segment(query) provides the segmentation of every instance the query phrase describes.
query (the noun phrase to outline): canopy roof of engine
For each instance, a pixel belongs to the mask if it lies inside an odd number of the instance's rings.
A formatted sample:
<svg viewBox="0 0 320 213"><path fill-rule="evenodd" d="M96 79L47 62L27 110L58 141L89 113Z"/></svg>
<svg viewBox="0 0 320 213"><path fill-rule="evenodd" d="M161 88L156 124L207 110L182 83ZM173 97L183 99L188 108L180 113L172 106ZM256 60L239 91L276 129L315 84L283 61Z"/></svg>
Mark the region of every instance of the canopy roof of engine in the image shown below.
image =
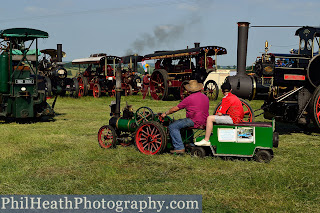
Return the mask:
<svg viewBox="0 0 320 213"><path fill-rule="evenodd" d="M155 53L146 55L144 57L145 60L155 59L172 58L173 58L194 57L198 55L203 55L207 52L207 56L227 54L227 50L223 47L217 46L206 46L202 47L198 47L194 48L186 49L171 51L156 51Z"/></svg>
<svg viewBox="0 0 320 213"><path fill-rule="evenodd" d="M27 28L12 28L10 29L1 30L0 33L0 37L4 39L7 38L21 38L24 40L30 40L38 38L48 38L49 36L47 32L35 29Z"/></svg>

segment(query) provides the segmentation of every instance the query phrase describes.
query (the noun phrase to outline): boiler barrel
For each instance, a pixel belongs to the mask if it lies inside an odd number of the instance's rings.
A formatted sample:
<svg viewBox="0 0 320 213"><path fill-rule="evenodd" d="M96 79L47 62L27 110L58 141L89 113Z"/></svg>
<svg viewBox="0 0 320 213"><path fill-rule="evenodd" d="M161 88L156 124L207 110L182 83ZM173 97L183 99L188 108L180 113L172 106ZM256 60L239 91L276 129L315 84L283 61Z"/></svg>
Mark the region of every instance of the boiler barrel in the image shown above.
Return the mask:
<svg viewBox="0 0 320 213"><path fill-rule="evenodd" d="M9 71L8 54L5 52L3 52L0 56L0 93L9 93L9 83L8 85L9 77Z"/></svg>
<svg viewBox="0 0 320 213"><path fill-rule="evenodd" d="M114 117L113 117L109 120L109 124L115 128L117 130L123 131L126 132L133 132L135 131L137 126L136 123L135 119L126 119Z"/></svg>

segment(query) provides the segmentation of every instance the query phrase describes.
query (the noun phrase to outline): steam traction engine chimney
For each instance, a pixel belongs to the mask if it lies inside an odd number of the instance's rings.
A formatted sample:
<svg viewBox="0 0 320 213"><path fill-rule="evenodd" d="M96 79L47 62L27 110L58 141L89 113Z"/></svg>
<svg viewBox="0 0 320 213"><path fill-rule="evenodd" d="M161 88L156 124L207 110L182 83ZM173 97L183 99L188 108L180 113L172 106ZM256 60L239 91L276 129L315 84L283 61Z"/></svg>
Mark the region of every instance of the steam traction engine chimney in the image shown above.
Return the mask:
<svg viewBox="0 0 320 213"><path fill-rule="evenodd" d="M231 85L232 89L232 92L236 95L241 98L248 99L252 99L254 95L254 91L253 87L254 83L254 79L246 74L246 65L247 49L248 35L249 23L247 22L238 22L238 36L237 57L237 74L234 76L229 76L227 79Z"/></svg>
<svg viewBox="0 0 320 213"><path fill-rule="evenodd" d="M200 47L200 43L199 42L195 42L194 44L195 48L196 48Z"/></svg>
<svg viewBox="0 0 320 213"><path fill-rule="evenodd" d="M57 62L62 62L62 44L57 44Z"/></svg>
<svg viewBox="0 0 320 213"><path fill-rule="evenodd" d="M120 59L117 70L116 71L116 104L115 113L115 117L119 118L120 116L120 109L121 93L121 61Z"/></svg>
<svg viewBox="0 0 320 213"><path fill-rule="evenodd" d="M248 35L249 23L247 22L238 22L238 35L237 54L237 75L245 75L246 73L246 63L247 51Z"/></svg>

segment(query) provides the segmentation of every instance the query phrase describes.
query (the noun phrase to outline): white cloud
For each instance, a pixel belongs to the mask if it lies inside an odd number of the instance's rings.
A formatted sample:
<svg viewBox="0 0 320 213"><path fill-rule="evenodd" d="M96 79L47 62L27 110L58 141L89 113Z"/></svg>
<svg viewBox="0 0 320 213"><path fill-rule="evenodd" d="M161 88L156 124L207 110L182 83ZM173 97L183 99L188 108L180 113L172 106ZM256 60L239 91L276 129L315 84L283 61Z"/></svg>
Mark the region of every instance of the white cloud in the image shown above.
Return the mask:
<svg viewBox="0 0 320 213"><path fill-rule="evenodd" d="M187 3L183 3L178 5L178 9L192 11L198 11L200 8L198 6L194 5L186 4Z"/></svg>
<svg viewBox="0 0 320 213"><path fill-rule="evenodd" d="M44 14L49 12L47 9L33 6L27 6L29 7L25 7L24 10L25 12L35 14Z"/></svg>

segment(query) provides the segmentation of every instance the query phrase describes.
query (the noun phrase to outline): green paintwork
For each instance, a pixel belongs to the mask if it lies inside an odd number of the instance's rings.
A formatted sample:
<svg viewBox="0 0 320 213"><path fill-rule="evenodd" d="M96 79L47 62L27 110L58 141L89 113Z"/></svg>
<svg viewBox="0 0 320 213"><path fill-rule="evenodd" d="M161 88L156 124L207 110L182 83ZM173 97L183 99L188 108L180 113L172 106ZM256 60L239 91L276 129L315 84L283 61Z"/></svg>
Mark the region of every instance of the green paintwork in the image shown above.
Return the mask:
<svg viewBox="0 0 320 213"><path fill-rule="evenodd" d="M250 125L237 126L231 125L213 125L213 133L210 139L211 144L215 151L215 155L226 156L230 155L235 156L254 156L256 148L262 149L266 149L271 150L273 147L273 132L274 126L264 127L258 125L254 126ZM245 134L240 134L239 131L244 129L253 129L253 137L247 138L249 137L243 138L237 136L239 135L247 135ZM230 140L222 141L222 137L220 137L220 142L218 135L223 132L226 133L226 139L228 136ZM204 136L196 138L196 142L202 140ZM234 140L230 139L234 134Z"/></svg>
<svg viewBox="0 0 320 213"><path fill-rule="evenodd" d="M35 29L27 28L12 28L10 29L1 30L0 33L0 37L3 38L23 38L26 40L31 40L37 38L48 38L48 36L49 36L47 32Z"/></svg>
<svg viewBox="0 0 320 213"><path fill-rule="evenodd" d="M26 56L30 54L39 52L39 49L26 51L29 49L22 44L29 40L36 40L36 48L37 46L37 38L48 38L48 33L38 30L27 28L14 28L0 31L0 38L4 39L9 42L9 49L4 51L0 56L0 119L12 118L16 118L20 119L40 117L41 116L52 117L54 116L54 112L46 101L46 95L44 82L37 74L37 64L32 64ZM13 61L11 57L15 54L22 54L20 61ZM13 50L13 46L19 46L20 50Z"/></svg>
<svg viewBox="0 0 320 213"><path fill-rule="evenodd" d="M8 54L5 52L3 52L0 56L0 93L8 93L9 91L9 83L8 85L9 79L9 66L8 59L9 61Z"/></svg>
<svg viewBox="0 0 320 213"><path fill-rule="evenodd" d="M117 123L116 124L116 128L121 131L132 132L134 132L135 131L137 127L136 124L135 119L129 119L131 120L125 119L120 119L122 118L118 119Z"/></svg>

